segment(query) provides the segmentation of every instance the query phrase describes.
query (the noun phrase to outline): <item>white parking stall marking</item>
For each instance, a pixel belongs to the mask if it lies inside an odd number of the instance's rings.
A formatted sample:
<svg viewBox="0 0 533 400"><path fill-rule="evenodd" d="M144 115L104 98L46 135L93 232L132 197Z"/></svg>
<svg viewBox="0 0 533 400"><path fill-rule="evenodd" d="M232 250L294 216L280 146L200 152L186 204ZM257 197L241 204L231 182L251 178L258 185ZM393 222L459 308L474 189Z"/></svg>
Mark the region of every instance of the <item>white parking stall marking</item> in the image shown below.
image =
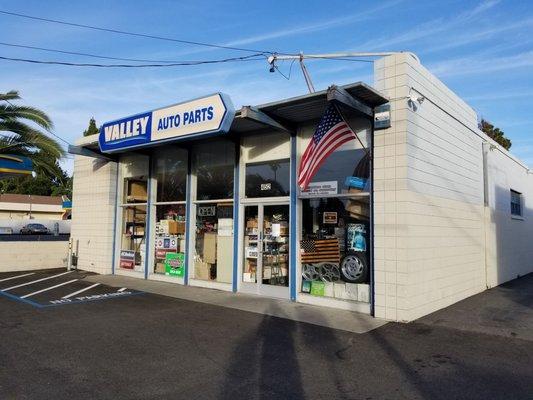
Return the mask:
<svg viewBox="0 0 533 400"><path fill-rule="evenodd" d="M74 279L72 280L55 285L54 286L39 290L25 295L20 297L22 299L41 293L66 285L72 283L76 281L78 281L78 279Z"/></svg>
<svg viewBox="0 0 533 400"><path fill-rule="evenodd" d="M121 292L127 289L128 288L124 287L118 290L117 291L117 292Z"/></svg>
<svg viewBox="0 0 533 400"><path fill-rule="evenodd" d="M90 286L77 291L69 294L65 296L62 297L62 299L67 299L71 297L86 291L91 289L100 285L100 283L97 283Z"/></svg>
<svg viewBox="0 0 533 400"><path fill-rule="evenodd" d="M0 279L0 282L11 280L28 276L36 274L33 271L32 273L28 273L20 275L10 277L2 279Z"/></svg>
<svg viewBox="0 0 533 400"><path fill-rule="evenodd" d="M47 277L32 281L21 284L3 289L0 290L2 291L6 291L10 290L29 285L51 279L68 274L74 271L68 271L66 272L55 275Z"/></svg>

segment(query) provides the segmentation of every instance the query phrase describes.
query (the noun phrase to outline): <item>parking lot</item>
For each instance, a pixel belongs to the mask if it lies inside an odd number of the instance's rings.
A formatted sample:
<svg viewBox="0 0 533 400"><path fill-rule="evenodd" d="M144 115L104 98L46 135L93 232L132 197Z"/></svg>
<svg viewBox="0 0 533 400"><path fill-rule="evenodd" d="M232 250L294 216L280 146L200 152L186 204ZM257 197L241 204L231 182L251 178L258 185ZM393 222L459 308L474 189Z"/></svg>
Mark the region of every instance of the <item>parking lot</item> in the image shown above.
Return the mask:
<svg viewBox="0 0 533 400"><path fill-rule="evenodd" d="M63 269L36 272L32 275L22 272L0 275L0 318L0 391L3 399L341 399L530 399L533 392L533 338L528 333L532 321L533 275L473 297L412 324L391 323L361 334L198 302L133 291L101 284L93 288L96 276L80 271L68 272ZM80 302L50 303L70 295L69 299L81 298ZM132 293L117 296L89 297L123 292Z"/></svg>
<svg viewBox="0 0 533 400"><path fill-rule="evenodd" d="M60 269L49 269L51 270L20 272L0 273L0 295L16 301L25 303L38 308L51 307L93 301L104 300L140 294L140 291L130 290L124 287L120 288L115 288L97 283L91 283L83 280L91 274L83 271Z"/></svg>

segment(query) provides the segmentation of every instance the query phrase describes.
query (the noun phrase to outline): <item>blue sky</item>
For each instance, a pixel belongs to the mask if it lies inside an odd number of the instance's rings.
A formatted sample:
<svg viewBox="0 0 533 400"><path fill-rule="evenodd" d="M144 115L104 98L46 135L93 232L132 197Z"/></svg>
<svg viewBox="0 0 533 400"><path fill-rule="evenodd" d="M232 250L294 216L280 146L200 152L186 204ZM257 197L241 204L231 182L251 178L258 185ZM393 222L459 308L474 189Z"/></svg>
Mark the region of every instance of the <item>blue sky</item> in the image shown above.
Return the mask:
<svg viewBox="0 0 533 400"><path fill-rule="evenodd" d="M408 0L370 1L185 1L31 1L17 2L0 0L0 10L9 11L128 31L270 51L287 52L324 53L348 51L414 51L424 65L473 107L479 114L504 130L513 142L512 153L533 167L533 111L533 9L531 1L490 0L412 1ZM0 91L20 90L25 103L37 106L49 113L55 123L55 133L71 142L81 135L92 115L99 123L195 97L219 91L229 94L237 106L260 103L308 92L299 70L294 64L289 81L278 73L270 74L265 61L255 61L198 66L144 69L101 69L29 64L0 60ZM1 42L97 54L116 57L173 60L210 59L248 55L240 52L208 49L182 44L94 31L0 14ZM373 82L372 64L332 60L307 62L316 89L323 89L333 83L340 84L358 81ZM0 46L0 56L76 62L114 63L110 61ZM289 63L280 63L280 70L289 75ZM69 159L63 163L70 171L73 162Z"/></svg>

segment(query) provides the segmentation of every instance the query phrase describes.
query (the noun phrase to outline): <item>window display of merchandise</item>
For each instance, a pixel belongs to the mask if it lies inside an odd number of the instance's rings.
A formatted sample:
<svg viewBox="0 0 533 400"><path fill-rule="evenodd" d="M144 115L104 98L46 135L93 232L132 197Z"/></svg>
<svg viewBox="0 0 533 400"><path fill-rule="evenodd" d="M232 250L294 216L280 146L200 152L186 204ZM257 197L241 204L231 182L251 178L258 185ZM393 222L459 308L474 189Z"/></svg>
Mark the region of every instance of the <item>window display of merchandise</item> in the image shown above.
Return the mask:
<svg viewBox="0 0 533 400"><path fill-rule="evenodd" d="M119 264L120 268L139 271L144 271L145 249L146 206L142 205L123 206L123 226Z"/></svg>
<svg viewBox="0 0 533 400"><path fill-rule="evenodd" d="M231 283L233 276L233 203L201 203L196 206L196 231L194 265L194 279L209 280L225 283Z"/></svg>
<svg viewBox="0 0 533 400"><path fill-rule="evenodd" d="M322 198L306 199L302 201L302 239L300 245L301 255L300 255L302 275L302 292L318 296L323 296L341 299L368 302L369 298L369 225L369 208L368 197L358 198Z"/></svg>
<svg viewBox="0 0 533 400"><path fill-rule="evenodd" d="M245 226L244 245L245 251L243 275L243 282L263 283L262 284L287 287L289 283L288 273L289 269L289 223L288 206L269 206L263 206L263 220L259 221L258 206L247 206L245 213Z"/></svg>
<svg viewBox="0 0 533 400"><path fill-rule="evenodd" d="M138 271L144 271L145 249L146 241L145 232L146 226L147 208L145 204L147 201L147 181L146 176L139 175L131 177L124 178L123 194L122 221L122 230L121 245L119 259L119 268Z"/></svg>
<svg viewBox="0 0 533 400"><path fill-rule="evenodd" d="M158 274L163 274L167 276L180 277L184 277L184 264L186 247L185 242L185 228L186 224L185 207L184 203L175 205L160 205L156 206L156 222L154 232L154 244L155 248L154 255L154 272Z"/></svg>

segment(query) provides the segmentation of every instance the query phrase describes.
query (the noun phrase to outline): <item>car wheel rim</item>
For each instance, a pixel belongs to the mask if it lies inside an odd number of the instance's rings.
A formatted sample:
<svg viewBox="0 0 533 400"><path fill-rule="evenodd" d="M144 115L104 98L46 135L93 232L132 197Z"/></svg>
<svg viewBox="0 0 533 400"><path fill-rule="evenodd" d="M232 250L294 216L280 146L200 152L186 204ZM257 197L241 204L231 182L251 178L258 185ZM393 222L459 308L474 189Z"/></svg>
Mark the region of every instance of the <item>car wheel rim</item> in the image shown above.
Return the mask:
<svg viewBox="0 0 533 400"><path fill-rule="evenodd" d="M362 275L364 271L364 266L362 262L358 257L352 255L348 255L343 261L341 269L342 269L343 275L349 279L354 280L359 279Z"/></svg>

